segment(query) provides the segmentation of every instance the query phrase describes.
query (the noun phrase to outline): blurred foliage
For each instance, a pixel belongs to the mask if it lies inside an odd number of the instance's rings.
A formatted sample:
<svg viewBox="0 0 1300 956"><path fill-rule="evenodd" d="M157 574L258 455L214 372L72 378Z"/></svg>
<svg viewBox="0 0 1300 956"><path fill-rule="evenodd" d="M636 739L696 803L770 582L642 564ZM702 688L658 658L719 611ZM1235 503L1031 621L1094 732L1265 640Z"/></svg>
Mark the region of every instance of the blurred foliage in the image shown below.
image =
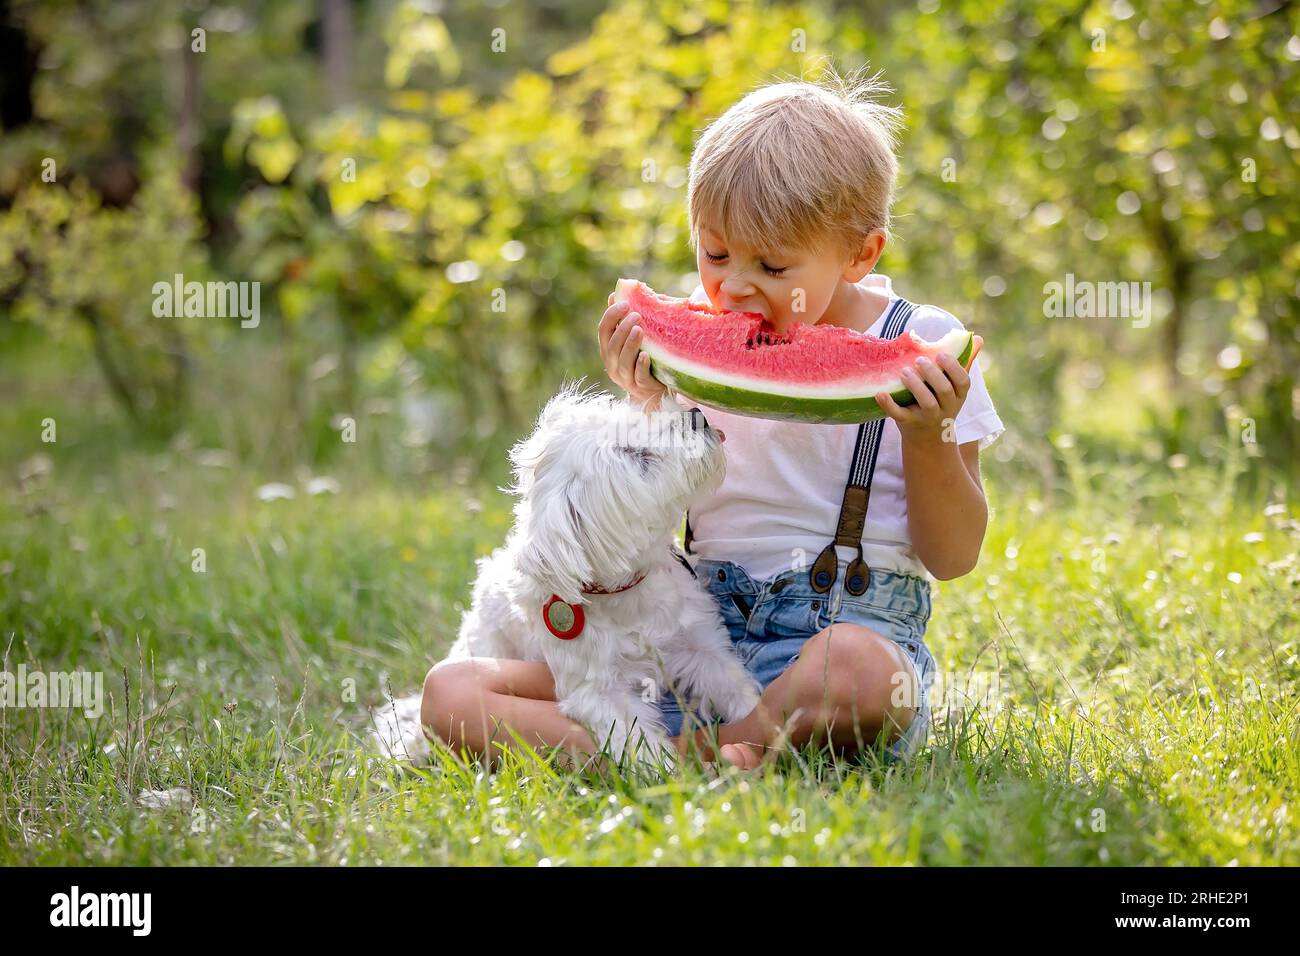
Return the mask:
<svg viewBox="0 0 1300 956"><path fill-rule="evenodd" d="M922 4L892 22L896 40L883 66L901 87L914 132L903 152L912 175L901 183L904 273L930 275L927 286L945 287L932 261L961 279L951 293L1005 350L1009 311L1028 320L1038 341L1023 347L1017 375L1034 396L1062 396L1068 378L1095 392L1112 376L1151 404L1153 432L1165 434L1164 453L1205 451L1194 438L1253 419L1259 441L1279 463L1297 460L1300 399L1295 370L1300 353L1296 233L1300 38L1295 11L1246 3L1144 3L1116 3L1047 3L1002 6ZM1043 285L1069 274L1092 281L1150 281L1155 295L1154 319L1147 329L1122 319L1045 319L1041 309ZM1021 421L1043 434L1056 416L1051 402ZM942 181L945 158L956 162L956 182Z"/></svg>
<svg viewBox="0 0 1300 956"><path fill-rule="evenodd" d="M166 151L155 151L143 186L127 209L106 208L85 180L74 180L67 190L52 187L24 189L0 219L0 296L5 298L11 320L39 325L53 339L76 343L92 352L113 395L134 421L149 430L169 432L185 417L193 341L185 319L159 319L154 316L153 283L171 280L177 272L199 281L206 274L204 250L198 241L200 225L192 196L185 192Z"/></svg>
<svg viewBox="0 0 1300 956"><path fill-rule="evenodd" d="M347 4L346 74L326 73L328 0L225 4L18 2L9 14L40 64L31 81L33 117L0 140L1 343L14 324L37 320L52 342L85 348L86 310L111 326L126 379L167 380L142 358L187 350L218 363L256 339L283 371L287 419L312 436L397 403L415 427L409 441L445 451L520 429L565 375L602 379L594 328L617 277L634 276L681 295L696 284L685 232L685 170L698 131L757 83L867 65L883 70L907 114L895 235L881 264L903 295L944 306L987 338L981 362L1009 432L993 452L1037 470L1059 467L1058 446L1120 446L1156 462L1172 455L1221 458L1248 433L1247 454L1287 468L1300 458L1298 271L1300 32L1292 5L1248 2L891 2L876 4L730 2L463 3L405 0ZM209 323L200 342L148 314L145 291L178 261L222 279L261 282L264 319L257 331ZM1044 286L1070 275L1093 282L1151 282L1155 313L1145 329L1124 318L1048 318ZM195 219L156 211L180 197L186 163L197 165ZM33 261L59 272L76 262L92 288L76 292L26 269ZM320 455L327 442L286 443L286 453ZM145 156L171 151L171 174L144 165ZM40 181L45 156L59 158L58 185ZM193 29L206 30L205 52L191 52ZM195 122L199 131L188 154L181 133Z"/></svg>

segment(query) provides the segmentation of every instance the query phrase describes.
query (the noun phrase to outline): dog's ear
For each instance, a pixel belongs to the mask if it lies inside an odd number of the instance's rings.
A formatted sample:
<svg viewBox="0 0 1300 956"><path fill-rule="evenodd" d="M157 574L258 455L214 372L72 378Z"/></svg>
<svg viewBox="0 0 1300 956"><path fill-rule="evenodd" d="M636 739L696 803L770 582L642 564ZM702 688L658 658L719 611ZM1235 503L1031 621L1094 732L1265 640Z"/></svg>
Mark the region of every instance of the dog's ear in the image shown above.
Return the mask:
<svg viewBox="0 0 1300 956"><path fill-rule="evenodd" d="M517 554L517 569L569 603L583 603L582 586L592 576L582 519L574 500L574 481L570 480L555 489L534 488L529 507L519 526L523 542Z"/></svg>

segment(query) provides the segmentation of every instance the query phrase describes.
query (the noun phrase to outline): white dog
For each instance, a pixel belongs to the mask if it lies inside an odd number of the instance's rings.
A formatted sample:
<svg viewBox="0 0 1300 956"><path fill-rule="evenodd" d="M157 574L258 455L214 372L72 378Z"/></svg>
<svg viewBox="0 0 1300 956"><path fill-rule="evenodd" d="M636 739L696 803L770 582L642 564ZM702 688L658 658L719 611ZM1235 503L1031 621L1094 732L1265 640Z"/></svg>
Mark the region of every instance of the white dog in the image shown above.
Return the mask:
<svg viewBox="0 0 1300 956"><path fill-rule="evenodd" d="M545 405L532 436L513 447L515 524L504 546L479 561L472 602L448 659L476 656L545 661L553 675L560 712L587 727L617 758L642 739L671 758L672 751L657 707L664 692L699 701L701 714L733 721L747 716L758 702L758 686L733 652L718 607L673 550L671 538L688 506L718 489L725 470L721 436L696 412L645 412L626 401L569 386Z"/></svg>
<svg viewBox="0 0 1300 956"><path fill-rule="evenodd" d="M515 480L508 492L518 495L514 525L504 545L480 560L472 600L447 659L486 657L546 662L552 672L560 712L586 727L613 756L633 755L645 742L670 766L676 757L658 711L659 696L667 692L699 706L702 717L738 721L758 704L759 686L734 653L717 605L673 549L673 535L687 506L716 490L724 475L723 435L708 426L700 412L648 412L608 394L577 391L577 384L565 388L544 407L534 432L510 451Z"/></svg>

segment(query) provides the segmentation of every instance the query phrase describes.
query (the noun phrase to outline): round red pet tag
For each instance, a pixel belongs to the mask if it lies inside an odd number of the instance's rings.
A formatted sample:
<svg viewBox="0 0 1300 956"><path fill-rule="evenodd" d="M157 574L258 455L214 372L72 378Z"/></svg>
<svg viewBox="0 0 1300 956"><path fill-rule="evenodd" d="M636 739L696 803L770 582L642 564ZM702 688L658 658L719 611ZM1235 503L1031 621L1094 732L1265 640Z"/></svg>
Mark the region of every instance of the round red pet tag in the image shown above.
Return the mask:
<svg viewBox="0 0 1300 956"><path fill-rule="evenodd" d="M556 637L563 640L575 639L585 627L585 616L583 607L563 601L554 593L544 607L542 613L543 619L549 631Z"/></svg>

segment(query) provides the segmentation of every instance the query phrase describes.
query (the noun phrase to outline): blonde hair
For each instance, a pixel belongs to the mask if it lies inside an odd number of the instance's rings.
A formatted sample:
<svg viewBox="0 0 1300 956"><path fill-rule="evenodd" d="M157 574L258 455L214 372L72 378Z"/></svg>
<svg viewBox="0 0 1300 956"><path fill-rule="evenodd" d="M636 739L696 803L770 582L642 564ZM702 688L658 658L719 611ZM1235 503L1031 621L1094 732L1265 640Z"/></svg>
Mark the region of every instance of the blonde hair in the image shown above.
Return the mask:
<svg viewBox="0 0 1300 956"><path fill-rule="evenodd" d="M696 146L689 166L688 215L691 249L697 248L702 223L722 233L727 240L760 249L774 245L810 251L828 243L856 256L869 232L881 229L888 237L897 161L894 153L903 110L878 103L877 98L892 91L877 75L867 77L860 71L844 78L829 68L816 83L802 80L773 83L753 90L707 127Z"/></svg>

